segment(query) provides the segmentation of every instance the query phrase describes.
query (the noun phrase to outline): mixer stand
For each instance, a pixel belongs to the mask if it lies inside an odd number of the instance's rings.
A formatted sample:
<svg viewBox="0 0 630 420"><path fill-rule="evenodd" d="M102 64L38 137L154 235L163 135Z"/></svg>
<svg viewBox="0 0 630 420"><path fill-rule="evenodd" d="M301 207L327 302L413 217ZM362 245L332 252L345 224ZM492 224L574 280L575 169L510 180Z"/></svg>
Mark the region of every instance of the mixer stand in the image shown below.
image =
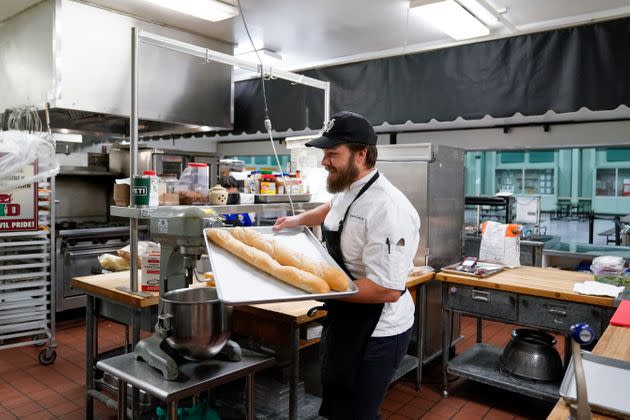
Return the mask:
<svg viewBox="0 0 630 420"><path fill-rule="evenodd" d="M173 380L177 379L179 372L178 365L189 361L181 357L172 349L168 345L164 339L155 334L138 342L134 350L136 354L136 359L141 359L154 368L160 371L166 380ZM240 361L242 358L242 351L239 344L229 339L217 357L230 361Z"/></svg>

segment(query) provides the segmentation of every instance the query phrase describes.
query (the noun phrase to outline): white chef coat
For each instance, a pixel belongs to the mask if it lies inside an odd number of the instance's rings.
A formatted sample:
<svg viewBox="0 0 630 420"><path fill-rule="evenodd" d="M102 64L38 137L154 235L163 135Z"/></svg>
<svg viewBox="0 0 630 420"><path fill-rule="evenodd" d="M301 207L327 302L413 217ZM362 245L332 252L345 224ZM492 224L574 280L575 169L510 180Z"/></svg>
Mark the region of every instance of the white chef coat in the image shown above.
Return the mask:
<svg viewBox="0 0 630 420"><path fill-rule="evenodd" d="M419 242L420 217L404 194L389 182L381 173L378 178L351 207L344 225L341 237L341 248L346 266L356 279L367 278L377 284L390 289L404 290L408 274L412 269ZM396 302L385 303L381 316L373 333L372 337L383 337L396 335L406 331L414 324L414 305L410 294L407 290ZM335 195L332 200L330 210L324 222L326 229L337 230L346 210L362 188L376 174L376 169L352 184L349 189Z"/></svg>

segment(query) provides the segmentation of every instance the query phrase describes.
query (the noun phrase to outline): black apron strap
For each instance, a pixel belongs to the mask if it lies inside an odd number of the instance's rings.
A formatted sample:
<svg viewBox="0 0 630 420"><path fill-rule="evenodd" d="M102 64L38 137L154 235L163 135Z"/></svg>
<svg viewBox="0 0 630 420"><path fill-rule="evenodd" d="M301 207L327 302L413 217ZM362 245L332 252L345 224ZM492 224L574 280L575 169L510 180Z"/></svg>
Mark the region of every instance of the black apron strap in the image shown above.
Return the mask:
<svg viewBox="0 0 630 420"><path fill-rule="evenodd" d="M332 420L352 420L356 411L356 404L360 403L359 396L354 392L359 364L364 356L367 343L377 324L383 309L384 304L364 304L350 303L333 300L326 300L324 308L328 311L327 316L322 321L324 328L322 332L320 352L322 388L322 402L319 414ZM345 264L341 247L341 236L350 208L354 203L380 177L377 171L373 177L364 185L345 211L343 219L339 223L338 231L327 230L323 225L323 233L327 249L330 254L351 279L355 280Z"/></svg>

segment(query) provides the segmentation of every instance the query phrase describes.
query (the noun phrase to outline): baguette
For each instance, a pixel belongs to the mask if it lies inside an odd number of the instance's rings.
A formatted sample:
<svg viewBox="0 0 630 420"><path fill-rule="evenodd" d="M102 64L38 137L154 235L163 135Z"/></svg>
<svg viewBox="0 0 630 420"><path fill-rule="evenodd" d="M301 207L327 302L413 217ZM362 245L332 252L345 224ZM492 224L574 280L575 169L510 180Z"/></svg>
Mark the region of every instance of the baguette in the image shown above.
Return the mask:
<svg viewBox="0 0 630 420"><path fill-rule="evenodd" d="M259 269L286 283L312 293L326 293L330 292L330 288L326 282L321 278L311 273L299 269L295 267L283 266L266 253L258 249L245 244L237 239L225 230L219 229L210 229L207 234L209 239L214 243Z"/></svg>
<svg viewBox="0 0 630 420"><path fill-rule="evenodd" d="M246 244L264 252L283 266L289 266L294 267L315 275L324 279L331 289L337 291L346 291L348 288L348 282L347 277L344 271L323 262L313 262L303 254L283 246L276 241L267 239L261 234L252 229L248 229L240 227L235 227L230 232L233 237Z"/></svg>

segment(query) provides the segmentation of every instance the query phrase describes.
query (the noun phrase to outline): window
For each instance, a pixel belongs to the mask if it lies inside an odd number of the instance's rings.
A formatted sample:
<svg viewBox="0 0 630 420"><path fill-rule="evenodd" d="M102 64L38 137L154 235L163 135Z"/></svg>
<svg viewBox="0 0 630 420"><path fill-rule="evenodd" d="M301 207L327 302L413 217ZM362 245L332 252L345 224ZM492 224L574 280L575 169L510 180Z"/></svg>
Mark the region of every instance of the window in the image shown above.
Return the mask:
<svg viewBox="0 0 630 420"><path fill-rule="evenodd" d="M540 195L548 194L547 195L554 194L554 169L525 169L524 184L523 194Z"/></svg>
<svg viewBox="0 0 630 420"><path fill-rule="evenodd" d="M516 194L522 193L523 177L523 169L499 169L495 171L496 179L496 192L510 192Z"/></svg>
<svg viewBox="0 0 630 420"><path fill-rule="evenodd" d="M597 169L596 176L596 196L616 196L616 169Z"/></svg>
<svg viewBox="0 0 630 420"><path fill-rule="evenodd" d="M630 197L630 169L626 168L626 169L619 168L617 176L617 196L626 197Z"/></svg>

